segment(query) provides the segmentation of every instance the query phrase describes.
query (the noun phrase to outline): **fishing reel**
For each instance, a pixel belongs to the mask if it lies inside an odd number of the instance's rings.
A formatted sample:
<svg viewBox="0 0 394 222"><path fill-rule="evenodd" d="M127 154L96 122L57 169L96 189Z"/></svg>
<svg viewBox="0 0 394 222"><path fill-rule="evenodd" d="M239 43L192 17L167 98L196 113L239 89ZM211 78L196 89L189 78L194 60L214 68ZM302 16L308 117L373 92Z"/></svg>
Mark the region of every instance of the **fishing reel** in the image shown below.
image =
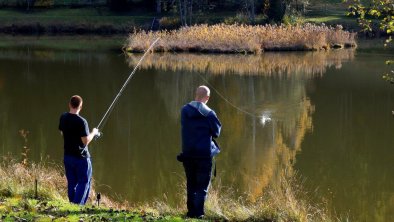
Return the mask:
<svg viewBox="0 0 394 222"><path fill-rule="evenodd" d="M102 132L98 132L94 137L95 140L97 140L102 137L103 133Z"/></svg>

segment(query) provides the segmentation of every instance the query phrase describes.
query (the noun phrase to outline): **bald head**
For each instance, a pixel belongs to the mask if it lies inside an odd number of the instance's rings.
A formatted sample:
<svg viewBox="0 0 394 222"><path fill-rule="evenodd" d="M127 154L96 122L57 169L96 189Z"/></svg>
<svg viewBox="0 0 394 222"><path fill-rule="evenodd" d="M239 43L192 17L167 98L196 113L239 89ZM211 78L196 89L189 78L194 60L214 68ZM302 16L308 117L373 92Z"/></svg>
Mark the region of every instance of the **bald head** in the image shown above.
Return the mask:
<svg viewBox="0 0 394 222"><path fill-rule="evenodd" d="M210 90L207 86L201 85L203 86L199 86L196 90L196 93L195 100L200 102L207 103L208 99L209 101L210 94Z"/></svg>

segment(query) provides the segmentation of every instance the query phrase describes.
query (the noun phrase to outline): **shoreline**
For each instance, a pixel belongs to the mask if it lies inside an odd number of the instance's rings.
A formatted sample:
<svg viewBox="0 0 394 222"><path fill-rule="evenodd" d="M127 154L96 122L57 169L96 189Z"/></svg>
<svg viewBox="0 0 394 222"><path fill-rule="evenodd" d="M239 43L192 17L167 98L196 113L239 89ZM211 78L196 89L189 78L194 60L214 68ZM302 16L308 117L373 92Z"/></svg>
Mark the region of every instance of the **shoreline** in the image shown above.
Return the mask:
<svg viewBox="0 0 394 222"><path fill-rule="evenodd" d="M118 13L110 11L107 7L86 7L76 8L64 7L42 8L36 8L30 11L12 8L1 8L0 13L0 33L16 35L65 35L63 34L97 35L128 34L135 30L174 30L180 27L180 23L178 18L178 14L168 13L157 14L152 12L139 11L137 8L134 12L124 13ZM356 21L351 18L345 17L345 11L343 11L343 16L335 16L336 20L331 18L327 18L327 14L321 15L305 16L305 21L310 23L317 24L325 23L328 25L346 24L343 27L347 30L360 30ZM237 15L233 13L223 12L219 12L211 14L197 15L194 19L194 24L207 24L212 25L222 23L226 23ZM255 25L261 25L265 22L260 22Z"/></svg>
<svg viewBox="0 0 394 222"><path fill-rule="evenodd" d="M0 163L0 209L0 220L11 221L108 221L116 220L135 221L201 221L201 220L185 218L186 206L185 199L177 206L170 206L164 199L140 205L127 202L116 202L101 194L101 205L97 206L95 183L92 184L88 202L85 206L81 206L69 203L66 196L67 190L67 183L61 166L44 163L32 163L25 159L20 162L14 159L5 157ZM210 190L205 206L206 210L206 218L202 221L265 221L269 222L276 221L331 221L332 215L328 213L327 209L315 203L311 204L307 200L304 192L300 191L296 176L290 174L281 176L280 184L274 184L263 192L262 196L253 201L240 197L235 198L232 196L233 190L224 187L219 183L214 183ZM38 181L38 188L34 187L34 181ZM183 193L179 195L187 195Z"/></svg>

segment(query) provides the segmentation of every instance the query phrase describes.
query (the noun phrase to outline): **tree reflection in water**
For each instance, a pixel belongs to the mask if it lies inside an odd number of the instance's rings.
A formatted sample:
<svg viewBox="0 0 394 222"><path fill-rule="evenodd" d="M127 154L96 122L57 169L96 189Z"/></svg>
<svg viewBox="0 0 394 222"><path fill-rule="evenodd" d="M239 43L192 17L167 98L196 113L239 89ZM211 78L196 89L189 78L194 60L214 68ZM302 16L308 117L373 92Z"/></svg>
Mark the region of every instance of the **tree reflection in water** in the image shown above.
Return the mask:
<svg viewBox="0 0 394 222"><path fill-rule="evenodd" d="M207 83L213 88L212 98L210 104L219 115L224 127L223 134L219 141L224 150L218 159L220 177L225 184L238 188L240 193L246 193L249 199L253 201L262 196L265 187L277 184L285 172L287 176L292 176L296 153L301 150L301 144L305 134L313 129L312 117L314 106L306 95L307 88L313 88L313 78L320 78L330 67L338 69L342 67L342 63L354 59L354 50L333 50L328 52L286 53L266 53L262 55L220 55L182 54L150 54L142 64L142 69L153 69L162 73L153 80L165 104L166 109L174 120L179 120L179 110L181 106L193 97L194 88L199 85ZM142 54L129 54L129 66L135 66ZM265 113L269 113L270 121L261 124L261 116ZM251 112L255 115L244 115Z"/></svg>

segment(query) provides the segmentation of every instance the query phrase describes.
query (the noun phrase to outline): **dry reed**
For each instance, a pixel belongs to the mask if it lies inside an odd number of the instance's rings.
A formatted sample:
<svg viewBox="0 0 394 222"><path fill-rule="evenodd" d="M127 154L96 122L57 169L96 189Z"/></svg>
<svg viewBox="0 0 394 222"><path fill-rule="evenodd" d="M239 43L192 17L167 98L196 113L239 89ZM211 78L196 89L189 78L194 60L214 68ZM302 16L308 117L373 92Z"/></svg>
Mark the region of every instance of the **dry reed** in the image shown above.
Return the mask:
<svg viewBox="0 0 394 222"><path fill-rule="evenodd" d="M209 52L232 53L254 53L258 54L263 51L316 50L328 49L332 47L347 47L356 46L355 38L355 34L342 30L342 26L330 27L323 25L306 24L301 26L273 25L258 26L244 25L231 25L219 24L210 26L205 24L188 27L184 27L178 30L169 31L165 30L156 32L136 31L130 34L125 46L126 51L133 52L144 52L156 38L161 37L160 41L154 46L153 51L160 52L167 52L171 51L184 52Z"/></svg>
<svg viewBox="0 0 394 222"><path fill-rule="evenodd" d="M30 163L26 164L23 162L21 163L10 157L4 157L0 164L0 196L9 197L15 197L13 196L28 198L34 198L52 200L68 201L67 198L67 182L63 172L65 171L61 166L54 164L49 164L44 161L40 163ZM103 206L117 208L124 208L126 204L115 202L103 195L100 202ZM94 185L92 185L88 202L91 204L95 203L95 193ZM37 191L38 196L35 198L35 179L38 182Z"/></svg>
<svg viewBox="0 0 394 222"><path fill-rule="evenodd" d="M247 194L240 196L234 195L235 191L232 187L222 185L221 180L213 181L209 190L208 197L205 204L205 212L208 220L217 221L274 221L289 221L312 222L324 222L339 221L327 209L324 204L311 204L312 202L300 184L296 176L287 176L282 174L278 183L271 183L264 191L260 197L252 201ZM185 214L186 210L186 199L182 198L181 207L174 208L163 201L157 201L151 206L146 208L152 210L158 214L163 215L174 215ZM181 184L180 190L186 191L185 184ZM183 192L181 196L185 197L187 193Z"/></svg>
<svg viewBox="0 0 394 222"><path fill-rule="evenodd" d="M235 197L234 192L231 188L222 185L219 180L213 182L213 186L211 186L206 204L206 211L208 219L219 220L242 221L334 221L328 212L325 207L310 204L294 176L288 176L282 174L278 183L273 183L265 189L261 197L252 200L246 196L242 197ZM34 182L35 178L39 181L38 194L39 199L55 200L66 201L66 180L62 172L61 167L55 165L35 164L34 163L26 165L19 163L12 159L3 159L0 165L0 197L6 197L19 196L27 198L33 198ZM134 209L133 211L148 213L156 216L165 215L179 215L184 214L186 210L185 190L185 184L182 183L179 195L183 197L179 207L170 206L165 200L143 205L130 207L130 204L118 203L114 202L107 198L102 199L102 206L118 209ZM88 201L93 204L93 197ZM94 188L91 192L92 197L94 193Z"/></svg>

